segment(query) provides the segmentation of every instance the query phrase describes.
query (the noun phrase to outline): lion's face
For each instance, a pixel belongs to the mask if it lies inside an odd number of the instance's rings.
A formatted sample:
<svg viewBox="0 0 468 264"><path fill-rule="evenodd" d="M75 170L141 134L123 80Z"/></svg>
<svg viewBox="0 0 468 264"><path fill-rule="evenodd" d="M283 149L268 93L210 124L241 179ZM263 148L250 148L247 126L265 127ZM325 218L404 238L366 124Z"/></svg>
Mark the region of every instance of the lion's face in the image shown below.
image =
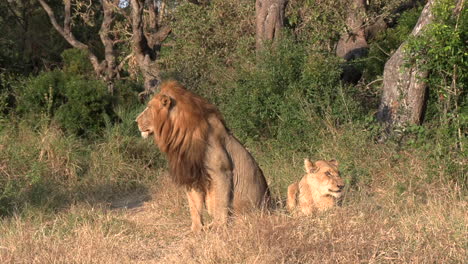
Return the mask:
<svg viewBox="0 0 468 264"><path fill-rule="evenodd" d="M171 100L167 95L158 94L151 99L148 104L144 111L137 116L136 120L140 132L142 137L145 138L155 133L156 127L156 122L163 120L157 120L167 118L169 111L170 104Z"/></svg>
<svg viewBox="0 0 468 264"><path fill-rule="evenodd" d="M338 169L338 165L337 161L333 160L327 161L318 161L313 164L310 160L306 159L305 162L305 169L307 173L306 178L311 187L313 185L322 196L332 196L336 198L340 198L344 187L344 182L340 175Z"/></svg>

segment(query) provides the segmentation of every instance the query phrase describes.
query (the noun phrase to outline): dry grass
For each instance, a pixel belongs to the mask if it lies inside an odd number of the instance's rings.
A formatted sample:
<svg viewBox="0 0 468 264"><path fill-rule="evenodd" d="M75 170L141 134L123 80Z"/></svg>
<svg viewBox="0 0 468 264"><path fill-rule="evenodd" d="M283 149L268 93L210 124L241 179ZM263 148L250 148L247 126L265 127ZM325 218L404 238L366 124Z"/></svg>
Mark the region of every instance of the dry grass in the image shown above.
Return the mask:
<svg viewBox="0 0 468 264"><path fill-rule="evenodd" d="M123 137L116 133L106 142L90 147L88 156L74 156L76 147L84 148L80 143L71 141L60 134L50 135L46 133L37 138L31 133L23 133L20 142L4 133L0 143L0 175L5 179L29 179L32 174L48 186L50 177L64 187L56 186L50 190L70 190L65 187L77 185L71 192L80 192L79 199L72 199L57 210L44 212L40 207L23 207L21 213L0 219L0 263L407 263L466 263L468 244L468 219L466 194L455 184L447 181L447 171L442 169L444 164L431 164L426 154L415 151L395 151L384 145L375 145L356 135L355 131L347 134L336 131L332 141L323 146L316 146L313 158L338 158L344 179L349 183L341 206L328 212L307 217L291 217L282 207L287 185L303 175L303 154L281 155L274 151L253 151L265 173L275 196L279 198L279 208L269 213L245 215L233 218L228 226L194 235L190 231L190 222L186 199L183 191L172 184L159 168L159 161L154 162L155 153L148 153L148 146L132 137ZM36 175L28 161L33 161L43 167ZM132 181L137 185L122 193L126 183ZM85 163L88 168L77 175L78 167ZM98 197L115 197L112 202ZM46 198L48 188L41 193Z"/></svg>
<svg viewBox="0 0 468 264"><path fill-rule="evenodd" d="M0 263L362 263L463 263L467 257L468 229L467 201L461 198L460 192L448 185L432 184L408 187L403 193L393 186L406 172L403 165L387 172L396 178L376 182L375 186L363 187L361 191L349 190L343 206L322 214L309 217L291 217L281 209L267 214L255 214L238 217L232 220L229 226L195 235L189 232L190 222L184 193L164 178L150 191L151 199L144 202L146 198L140 194L122 197L109 206L98 206L86 204L78 204L56 215L35 214L31 216L13 217L0 222ZM415 164L419 162L416 158L409 158L408 162ZM417 191L426 188L426 192L422 197Z"/></svg>

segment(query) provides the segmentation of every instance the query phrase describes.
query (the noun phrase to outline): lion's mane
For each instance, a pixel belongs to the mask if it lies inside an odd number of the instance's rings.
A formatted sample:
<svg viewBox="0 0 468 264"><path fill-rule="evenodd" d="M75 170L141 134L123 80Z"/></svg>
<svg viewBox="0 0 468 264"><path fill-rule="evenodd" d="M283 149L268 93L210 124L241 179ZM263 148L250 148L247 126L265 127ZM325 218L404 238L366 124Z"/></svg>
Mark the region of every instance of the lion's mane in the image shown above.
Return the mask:
<svg viewBox="0 0 468 264"><path fill-rule="evenodd" d="M175 81L167 81L162 84L160 93L156 96L170 96L170 111L164 109L156 113L154 117L155 131L158 146L167 156L172 177L176 183L185 186L202 188L209 184L209 176L206 172L204 161L207 144L208 133L212 133L208 120L209 117L214 116L224 123L222 116L218 109L204 99L187 90L179 83Z"/></svg>

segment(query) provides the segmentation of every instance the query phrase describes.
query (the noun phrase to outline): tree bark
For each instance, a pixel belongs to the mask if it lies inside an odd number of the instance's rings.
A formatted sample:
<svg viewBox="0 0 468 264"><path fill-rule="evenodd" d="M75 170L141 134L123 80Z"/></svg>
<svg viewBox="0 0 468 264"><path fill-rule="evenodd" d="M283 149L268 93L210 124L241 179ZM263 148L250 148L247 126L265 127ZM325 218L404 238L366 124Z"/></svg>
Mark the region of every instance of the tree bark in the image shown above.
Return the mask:
<svg viewBox="0 0 468 264"><path fill-rule="evenodd" d="M351 7L346 20L347 32L341 35L336 47L336 55L349 61L363 57L367 55L368 48L364 25L364 20L366 11L365 0L349 0L348 3ZM360 79L362 74L361 71L350 65L346 65L343 70L343 80L347 82L356 82Z"/></svg>
<svg viewBox="0 0 468 264"><path fill-rule="evenodd" d="M103 19L100 30L99 34L105 50L105 60L102 62L105 63L104 69L103 80L107 83L108 87L108 92L113 95L114 89L114 80L119 78L119 69L117 69L115 54L114 49L114 42L110 34L113 21L114 17L113 4L114 6L118 5L119 0L101 0L103 11Z"/></svg>
<svg viewBox="0 0 468 264"><path fill-rule="evenodd" d="M158 13L160 12L154 3L150 3L148 6L150 18L149 29L147 35L145 32L143 17L144 1L140 0L130 0L131 7L132 29L133 33L132 38L132 44L134 55L144 79L144 85L145 91L140 94L140 99L143 100L150 95L155 92L157 85L160 81L160 70L156 63L161 44L171 32L170 28L166 26L161 26L157 23Z"/></svg>
<svg viewBox="0 0 468 264"><path fill-rule="evenodd" d="M417 65L406 66L404 50L406 43L405 41L391 57L387 62L384 69L383 91L381 101L377 115L378 120L384 123L386 133L391 134L395 128L407 125L422 123L425 101L427 90L427 84L422 80L428 76L428 72L420 70ZM429 0L425 6L420 16L416 25L411 33L412 37L420 34L425 27L432 22L433 17L431 11L434 0Z"/></svg>
<svg viewBox="0 0 468 264"><path fill-rule="evenodd" d="M284 24L284 19L285 9L287 1L285 0L256 0L256 50L258 51L262 49L265 41L273 41L279 38L281 33L281 30Z"/></svg>
<svg viewBox="0 0 468 264"><path fill-rule="evenodd" d="M350 2L351 10L350 10L346 20L346 25L348 29L345 33L341 35L340 39L337 45L336 52L337 56L341 57L348 61L352 59L361 57L366 54L368 46L365 35L364 24L364 19L366 11L365 8L365 0L351 0Z"/></svg>

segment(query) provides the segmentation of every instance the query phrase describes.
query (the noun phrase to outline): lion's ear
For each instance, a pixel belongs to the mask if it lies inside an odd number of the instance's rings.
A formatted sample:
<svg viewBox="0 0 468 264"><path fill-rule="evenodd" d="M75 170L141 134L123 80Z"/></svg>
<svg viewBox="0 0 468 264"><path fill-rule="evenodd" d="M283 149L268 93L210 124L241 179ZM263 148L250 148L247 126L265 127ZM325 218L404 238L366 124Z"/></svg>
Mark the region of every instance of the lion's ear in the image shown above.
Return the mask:
<svg viewBox="0 0 468 264"><path fill-rule="evenodd" d="M317 167L307 158L305 159L304 160L304 166L306 173L312 173L316 171L317 169Z"/></svg>
<svg viewBox="0 0 468 264"><path fill-rule="evenodd" d="M160 101L163 107L168 108L169 108L171 104L171 100L169 96L165 95L161 95Z"/></svg>
<svg viewBox="0 0 468 264"><path fill-rule="evenodd" d="M334 159L330 160L327 162L329 163L337 167L338 167L339 164L338 161L337 161Z"/></svg>

